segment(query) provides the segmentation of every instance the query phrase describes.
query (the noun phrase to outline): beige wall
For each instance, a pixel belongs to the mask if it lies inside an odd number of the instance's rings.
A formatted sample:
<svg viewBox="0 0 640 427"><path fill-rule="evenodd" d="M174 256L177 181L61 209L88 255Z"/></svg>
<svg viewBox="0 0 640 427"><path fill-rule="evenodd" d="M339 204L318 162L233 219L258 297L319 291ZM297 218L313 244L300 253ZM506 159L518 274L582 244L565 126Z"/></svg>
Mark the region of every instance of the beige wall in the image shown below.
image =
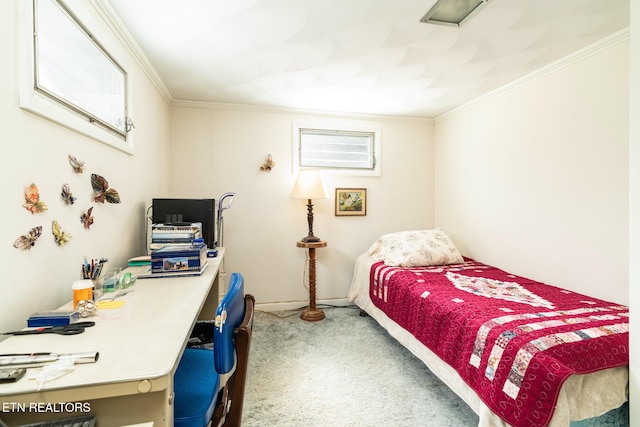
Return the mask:
<svg viewBox="0 0 640 427"><path fill-rule="evenodd" d="M136 126L135 155L129 155L19 108L18 99L18 40L17 17L19 0L0 2L0 56L3 64L0 68L0 113L3 133L2 140L3 152L0 170L3 225L0 229L0 253L3 275L0 285L0 331L26 327L26 318L34 311L57 308L71 299L70 284L79 278L83 257L109 257L112 265L125 266L128 258L144 252L144 213L152 195L168 185L169 179L164 168L168 157L169 106L115 38L103 42L116 47L112 52L129 72L134 84L134 108L131 114ZM119 191L122 201L119 205L98 205L92 203L91 172L103 175L112 187ZM21 206L24 201L24 190L32 181L38 185L41 198L50 208L45 212L33 216ZM15 239L37 225L43 226L43 234L31 251L21 251L12 247ZM60 247L55 244L51 231L51 222L56 219L65 231L74 236L66 246ZM79 215L93 205L95 222L90 231L84 230ZM66 181L77 199L73 206L66 206L60 197L61 187ZM85 174L74 174L67 159L69 153L86 162ZM103 31L110 32L105 24Z"/></svg>
<svg viewBox="0 0 640 427"><path fill-rule="evenodd" d="M330 199L314 201L314 233L328 242L328 247L317 251L318 264L318 300L345 299L350 285L355 258L364 251L382 234L400 229L426 228L433 227L433 174L434 166L432 121L425 119L378 118L346 118L225 106L203 105L199 108L181 106L172 108L172 157L178 160L171 165L172 191L194 197L216 197L230 191L238 193L231 208L224 215L224 246L228 247L227 271L239 271L245 276L248 290L264 308L300 307L308 303L308 293L303 282L305 251L296 247L296 241L307 234L306 201L289 198L295 177L292 171L293 123L300 120L336 123L340 126L361 125L380 127L382 138L382 175L378 177L325 176L325 185L330 195ZM363 187L367 189L367 215L363 217L335 217L334 212L334 190L339 187ZM269 174L258 169L269 153L277 164Z"/></svg>
<svg viewBox="0 0 640 427"><path fill-rule="evenodd" d="M441 117L436 122L436 222L451 232L453 238L465 254L525 276L624 304L628 304L628 214L629 44L628 37L588 56L495 96L491 96Z"/></svg>

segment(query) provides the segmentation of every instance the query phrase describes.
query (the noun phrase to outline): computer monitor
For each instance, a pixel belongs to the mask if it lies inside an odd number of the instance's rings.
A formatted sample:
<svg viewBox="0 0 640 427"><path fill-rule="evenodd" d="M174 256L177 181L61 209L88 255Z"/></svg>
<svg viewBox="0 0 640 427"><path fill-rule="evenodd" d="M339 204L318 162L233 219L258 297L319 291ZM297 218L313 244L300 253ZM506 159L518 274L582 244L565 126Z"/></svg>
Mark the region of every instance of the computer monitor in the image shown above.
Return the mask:
<svg viewBox="0 0 640 427"><path fill-rule="evenodd" d="M152 222L173 225L180 225L198 222L202 223L202 234L207 247L211 248L215 248L215 199L191 199L169 198L154 198L152 201Z"/></svg>

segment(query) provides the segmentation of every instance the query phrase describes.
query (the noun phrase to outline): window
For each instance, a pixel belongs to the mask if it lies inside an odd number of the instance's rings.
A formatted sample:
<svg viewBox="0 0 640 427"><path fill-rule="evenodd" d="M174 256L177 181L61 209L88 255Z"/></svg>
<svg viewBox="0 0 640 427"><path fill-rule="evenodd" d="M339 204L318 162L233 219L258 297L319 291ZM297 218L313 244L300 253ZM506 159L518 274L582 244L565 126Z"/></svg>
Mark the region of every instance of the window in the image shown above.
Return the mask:
<svg viewBox="0 0 640 427"><path fill-rule="evenodd" d="M296 166L300 168L319 168L325 170L347 175L379 175L379 159L380 131L376 129L356 129L342 130L324 126L310 126L296 125L294 130L295 136Z"/></svg>
<svg viewBox="0 0 640 427"><path fill-rule="evenodd" d="M89 30L61 0L34 0L20 2L22 8L20 58L21 63L20 76L20 101L21 107L130 153L132 145L130 132L134 125L127 116L127 73L106 50Z"/></svg>

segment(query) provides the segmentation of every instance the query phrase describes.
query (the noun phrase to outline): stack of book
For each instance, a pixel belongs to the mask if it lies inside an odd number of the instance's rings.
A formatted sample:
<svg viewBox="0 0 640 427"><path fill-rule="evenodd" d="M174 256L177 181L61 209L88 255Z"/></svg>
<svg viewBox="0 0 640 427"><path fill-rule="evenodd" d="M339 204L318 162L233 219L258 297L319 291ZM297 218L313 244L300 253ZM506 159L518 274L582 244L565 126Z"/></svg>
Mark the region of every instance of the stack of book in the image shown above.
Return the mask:
<svg viewBox="0 0 640 427"><path fill-rule="evenodd" d="M154 251L169 246L192 246L196 238L197 239L202 238L202 223L193 223L181 225L171 224L153 224L152 226L150 250Z"/></svg>
<svg viewBox="0 0 640 427"><path fill-rule="evenodd" d="M142 255L144 256L139 256L131 258L128 261L128 266L131 267L147 266L151 264L151 257L148 255Z"/></svg>

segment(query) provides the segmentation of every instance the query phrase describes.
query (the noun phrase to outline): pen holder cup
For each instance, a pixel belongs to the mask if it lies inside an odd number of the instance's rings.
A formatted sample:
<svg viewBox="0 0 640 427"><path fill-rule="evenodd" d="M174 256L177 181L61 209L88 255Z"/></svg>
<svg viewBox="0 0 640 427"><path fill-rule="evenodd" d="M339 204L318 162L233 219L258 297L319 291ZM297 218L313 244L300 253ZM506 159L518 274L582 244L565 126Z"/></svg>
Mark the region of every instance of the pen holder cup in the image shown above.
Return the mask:
<svg viewBox="0 0 640 427"><path fill-rule="evenodd" d="M84 300L92 300L93 296L93 287L94 285L92 280L84 279L86 280L79 280L74 282L72 286L73 294L73 305L74 311L77 307L79 301Z"/></svg>
<svg viewBox="0 0 640 427"><path fill-rule="evenodd" d="M97 277L99 278L95 278L91 279L91 280L93 284L93 299L94 301L98 301L103 295L103 277Z"/></svg>

